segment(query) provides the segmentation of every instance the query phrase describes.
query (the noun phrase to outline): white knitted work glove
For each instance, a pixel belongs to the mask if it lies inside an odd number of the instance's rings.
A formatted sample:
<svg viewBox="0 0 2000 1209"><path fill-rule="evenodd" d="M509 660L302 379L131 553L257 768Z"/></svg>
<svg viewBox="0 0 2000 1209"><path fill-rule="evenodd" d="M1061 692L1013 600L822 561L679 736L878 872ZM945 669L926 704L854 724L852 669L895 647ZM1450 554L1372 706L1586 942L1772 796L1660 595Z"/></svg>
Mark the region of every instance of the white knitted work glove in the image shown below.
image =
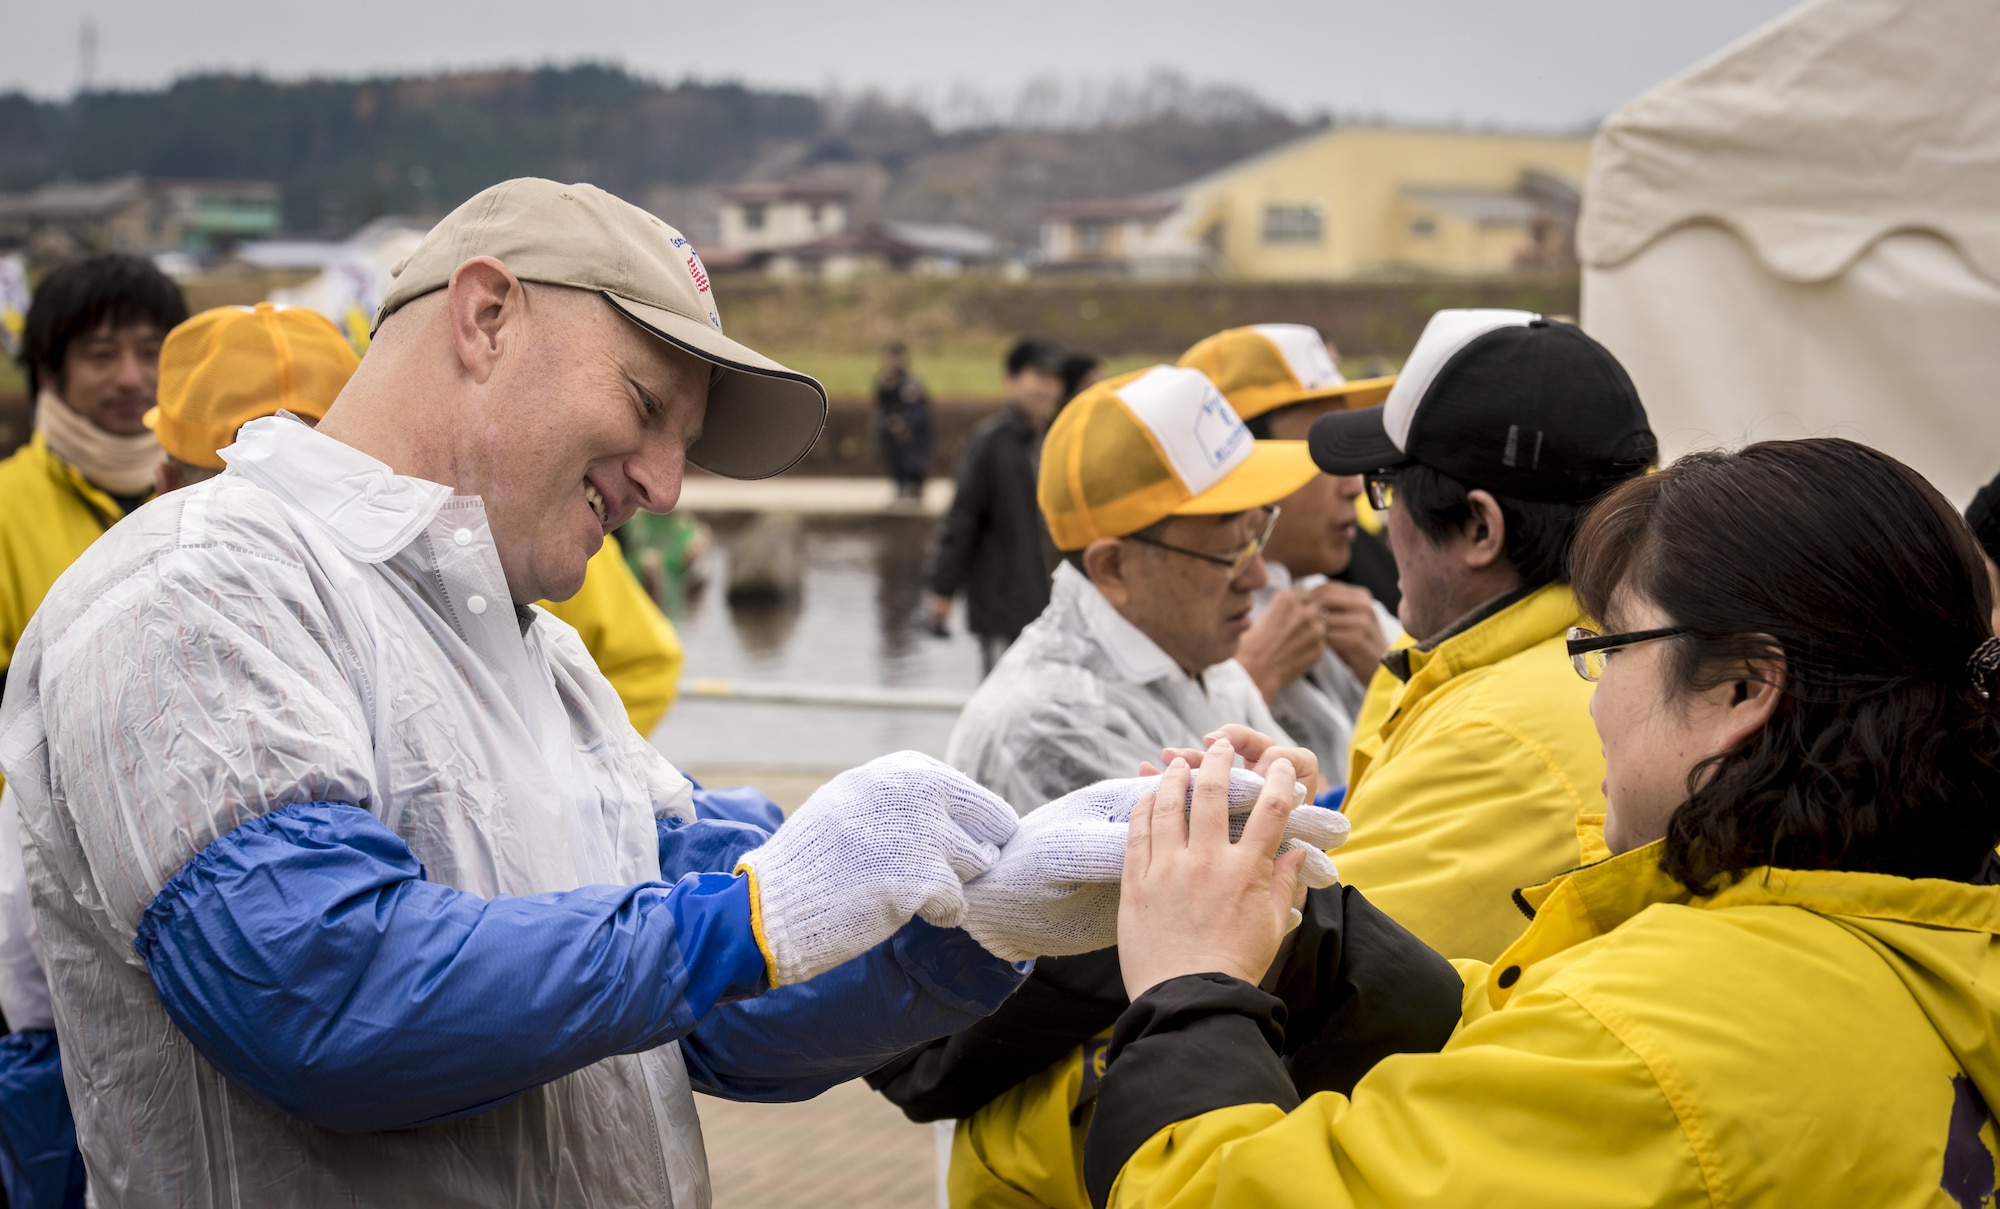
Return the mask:
<svg viewBox="0 0 2000 1209"><path fill-rule="evenodd" d="M774 987L801 982L854 958L890 937L916 913L939 926L958 926L966 910L962 883L989 870L1020 823L1013 809L1002 799L945 764L919 753L905 750L842 773L820 788L762 845L741 856L736 870L750 872L753 924Z"/></svg>
<svg viewBox="0 0 2000 1209"><path fill-rule="evenodd" d="M1104 949L1116 943L1120 887L1131 811L1144 793L1158 789L1159 776L1100 781L1028 813L990 871L967 883L964 929L989 952L1016 962L1039 956L1066 956ZM1325 851L1345 843L1349 824L1344 814L1302 804L1290 814L1281 853L1300 846L1309 852L1300 879L1312 889L1337 884L1338 876ZM1229 798L1231 838L1239 838L1265 782L1255 774L1239 769L1231 771Z"/></svg>

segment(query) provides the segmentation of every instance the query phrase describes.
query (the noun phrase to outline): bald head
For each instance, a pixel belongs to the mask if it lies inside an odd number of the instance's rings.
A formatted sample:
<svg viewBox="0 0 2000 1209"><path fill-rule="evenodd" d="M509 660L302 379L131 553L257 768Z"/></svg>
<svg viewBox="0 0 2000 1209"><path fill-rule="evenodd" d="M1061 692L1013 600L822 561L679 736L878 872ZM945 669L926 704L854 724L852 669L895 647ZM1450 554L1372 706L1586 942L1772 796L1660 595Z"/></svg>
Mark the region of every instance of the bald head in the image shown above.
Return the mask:
<svg viewBox="0 0 2000 1209"><path fill-rule="evenodd" d="M446 484L462 495L481 496L514 601L567 598L581 586L585 565L607 534L640 509L665 513L678 498L687 448L700 436L711 372L709 364L638 327L599 296L588 291L522 282L500 261L482 256L457 267L446 288L416 298L384 319L360 368L319 426L322 431L387 463L395 472Z"/></svg>

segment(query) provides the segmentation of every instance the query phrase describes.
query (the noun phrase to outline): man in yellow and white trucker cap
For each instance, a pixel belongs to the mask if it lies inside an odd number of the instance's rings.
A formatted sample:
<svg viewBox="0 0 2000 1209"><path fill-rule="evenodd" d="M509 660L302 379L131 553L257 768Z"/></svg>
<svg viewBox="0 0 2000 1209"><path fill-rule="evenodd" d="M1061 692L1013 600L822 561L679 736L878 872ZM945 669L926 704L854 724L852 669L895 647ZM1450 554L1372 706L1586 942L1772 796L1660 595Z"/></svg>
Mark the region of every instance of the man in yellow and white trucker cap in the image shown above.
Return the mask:
<svg viewBox="0 0 2000 1209"><path fill-rule="evenodd" d="M1195 369L1158 366L1099 383L1068 403L1042 444L1037 497L1055 545L1065 556L1053 579L1050 604L994 668L961 715L947 748L947 760L1024 811L1101 778L1128 776L1165 747L1201 746L1200 738L1226 722L1276 726L1254 682L1231 658L1249 624L1251 594L1267 580L1260 552L1276 517L1272 505L1318 475L1303 442L1256 441L1213 384Z"/></svg>
<svg viewBox="0 0 2000 1209"><path fill-rule="evenodd" d="M1251 674L1283 729L1319 757L1320 769L1337 783L1343 780L1356 714L1379 661L1400 627L1366 587L1339 579L1353 563L1358 543L1375 541L1382 561L1390 559L1385 545L1361 533L1362 477L1320 474L1280 502L1281 514L1264 555L1270 582L1256 592L1253 619L1235 659ZM1394 376L1347 382L1319 331L1302 324L1262 324L1228 329L1205 338L1184 353L1178 364L1204 371L1259 439L1305 440L1314 420L1328 412L1379 405L1395 382Z"/></svg>
<svg viewBox="0 0 2000 1209"><path fill-rule="evenodd" d="M116 1206L168 1189L188 1205L706 1204L711 1197L691 1090L762 1099L806 1098L991 1012L1025 970L992 952L1058 943L1018 924L998 942L980 879L1019 828L1010 806L936 760L901 752L838 776L775 830L693 817L690 784L636 730L575 633L533 604L575 593L605 535L638 509L671 510L686 460L732 475L775 475L804 455L825 415L819 386L723 336L711 282L684 237L654 216L590 186L521 179L490 187L445 217L399 270L367 354L316 429L281 414L248 421L221 455L230 472L164 496L116 525L55 585L17 650L0 719L0 761L18 798L29 870L61 870L36 883L35 905L70 1079L97 1090L74 1107L94 1196Z"/></svg>

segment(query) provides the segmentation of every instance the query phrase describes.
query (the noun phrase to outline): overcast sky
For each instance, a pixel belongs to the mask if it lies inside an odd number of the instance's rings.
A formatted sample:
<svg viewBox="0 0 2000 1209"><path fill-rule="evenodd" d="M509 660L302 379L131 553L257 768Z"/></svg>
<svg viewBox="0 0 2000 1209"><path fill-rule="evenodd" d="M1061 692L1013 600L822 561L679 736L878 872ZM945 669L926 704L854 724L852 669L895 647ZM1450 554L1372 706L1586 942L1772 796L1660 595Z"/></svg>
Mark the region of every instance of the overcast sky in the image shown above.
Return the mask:
<svg viewBox="0 0 2000 1209"><path fill-rule="evenodd" d="M879 87L896 94L968 85L1004 96L1037 75L1102 82L1170 67L1198 82L1240 84L1298 113L1376 114L1406 120L1562 128L1588 123L1793 6L1788 0L1209 0L1011 0L973 4L918 0L736 0L699 4L657 0L489 0L478 6L434 0L354 0L306 5L254 0L19 0L8 4L0 50L0 86L54 98L74 91L80 72L79 29L87 19L97 29L96 81L101 85L151 85L202 68L252 69L286 78L601 59L670 81L689 76L811 89Z"/></svg>

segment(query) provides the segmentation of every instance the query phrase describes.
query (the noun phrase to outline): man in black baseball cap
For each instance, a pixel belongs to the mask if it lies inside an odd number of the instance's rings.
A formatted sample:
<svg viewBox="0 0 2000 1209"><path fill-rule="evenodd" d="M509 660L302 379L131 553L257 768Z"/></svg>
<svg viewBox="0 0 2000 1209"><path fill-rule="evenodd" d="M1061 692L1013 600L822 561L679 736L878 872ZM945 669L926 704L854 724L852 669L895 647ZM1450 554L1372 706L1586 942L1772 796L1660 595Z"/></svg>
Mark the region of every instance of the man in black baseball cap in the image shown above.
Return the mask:
<svg viewBox="0 0 2000 1209"><path fill-rule="evenodd" d="M1382 407L1329 413L1314 424L1309 437L1313 458L1327 474L1363 474L1373 505L1385 511L1403 593L1399 616L1416 645L1389 654L1364 706L1352 753L1347 806L1354 829L1340 859L1342 878L1447 957L1492 960L1525 929L1511 892L1609 854L1602 841L1604 759L1588 713L1590 686L1572 671L1564 641L1571 626L1588 625L1566 582L1568 549L1590 501L1654 463L1657 445L1633 384L1613 355L1575 326L1519 310L1447 310L1433 316Z"/></svg>

